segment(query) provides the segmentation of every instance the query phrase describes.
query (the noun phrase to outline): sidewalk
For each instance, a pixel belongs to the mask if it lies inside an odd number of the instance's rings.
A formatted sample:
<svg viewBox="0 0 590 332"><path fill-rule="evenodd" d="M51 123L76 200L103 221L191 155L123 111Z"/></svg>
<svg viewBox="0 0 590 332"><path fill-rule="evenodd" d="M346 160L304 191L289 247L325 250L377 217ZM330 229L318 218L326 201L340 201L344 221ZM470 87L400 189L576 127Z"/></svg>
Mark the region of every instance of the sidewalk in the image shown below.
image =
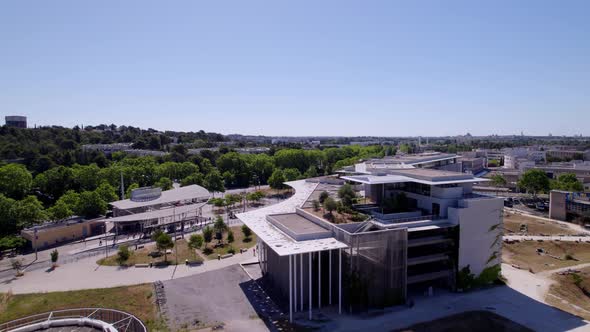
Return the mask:
<svg viewBox="0 0 590 332"><path fill-rule="evenodd" d="M108 266L100 266L96 264L97 257L91 257L80 260L75 264L65 264L50 272L50 263L47 263L46 269L39 269L27 272L20 278L11 277L0 280L0 292L25 293L60 291L99 288L106 288L154 282L160 280L168 280L188 276L218 269L251 260L252 256L251 251L243 254L238 254L228 259L205 261L202 265L190 267L185 265L171 266L160 268L139 268L131 267L127 268Z"/></svg>

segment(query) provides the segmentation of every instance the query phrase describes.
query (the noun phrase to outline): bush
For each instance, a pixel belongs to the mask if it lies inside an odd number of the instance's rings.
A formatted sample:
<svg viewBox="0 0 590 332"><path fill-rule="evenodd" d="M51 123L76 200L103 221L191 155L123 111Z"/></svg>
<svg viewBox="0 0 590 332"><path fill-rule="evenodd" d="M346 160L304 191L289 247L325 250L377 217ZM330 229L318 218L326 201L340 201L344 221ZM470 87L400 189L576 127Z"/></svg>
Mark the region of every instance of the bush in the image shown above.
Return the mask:
<svg viewBox="0 0 590 332"><path fill-rule="evenodd" d="M233 243L234 241L234 236L233 231L229 230L228 229L227 242L229 243Z"/></svg>
<svg viewBox="0 0 590 332"><path fill-rule="evenodd" d="M199 234L194 234L190 236L188 246L193 249L198 249L202 247L204 240L203 236Z"/></svg>
<svg viewBox="0 0 590 332"><path fill-rule="evenodd" d="M54 250L50 253L51 261L51 262L55 264L58 261L59 253L56 248L55 250Z"/></svg>
<svg viewBox="0 0 590 332"><path fill-rule="evenodd" d="M323 205L326 210L327 210L331 215L333 211L337 209L338 206L336 202L331 198L329 197L324 201Z"/></svg>
<svg viewBox="0 0 590 332"><path fill-rule="evenodd" d="M231 246L229 247L227 252L231 254L235 254L236 251L235 250L233 247L234 246Z"/></svg>
<svg viewBox="0 0 590 332"><path fill-rule="evenodd" d="M213 253L213 249L209 248L210 247L205 247L203 250L203 254L208 255L212 254Z"/></svg>
<svg viewBox="0 0 590 332"><path fill-rule="evenodd" d="M312 204L314 211L318 211L320 208L320 202L319 204L318 200L314 200L313 199Z"/></svg>
<svg viewBox="0 0 590 332"><path fill-rule="evenodd" d="M117 261L119 265L122 265L130 258L131 254L131 253L127 245L121 245L118 250L117 257Z"/></svg>
<svg viewBox="0 0 590 332"><path fill-rule="evenodd" d="M252 231L245 225L243 225L241 229L243 233L245 238L250 238L252 234ZM246 242L245 240L244 242Z"/></svg>
<svg viewBox="0 0 590 332"><path fill-rule="evenodd" d="M475 282L477 285L482 286L488 285L493 283L500 278L501 274L501 268L499 264L496 265L488 267L485 268L476 279Z"/></svg>
<svg viewBox="0 0 590 332"><path fill-rule="evenodd" d="M457 287L464 290L467 290L472 288L474 284L475 279L475 275L470 271L470 266L468 265L464 267L457 273Z"/></svg>
<svg viewBox="0 0 590 332"><path fill-rule="evenodd" d="M320 193L319 199L319 203L322 204L323 204L325 200L329 197L329 193L325 191L324 191Z"/></svg>

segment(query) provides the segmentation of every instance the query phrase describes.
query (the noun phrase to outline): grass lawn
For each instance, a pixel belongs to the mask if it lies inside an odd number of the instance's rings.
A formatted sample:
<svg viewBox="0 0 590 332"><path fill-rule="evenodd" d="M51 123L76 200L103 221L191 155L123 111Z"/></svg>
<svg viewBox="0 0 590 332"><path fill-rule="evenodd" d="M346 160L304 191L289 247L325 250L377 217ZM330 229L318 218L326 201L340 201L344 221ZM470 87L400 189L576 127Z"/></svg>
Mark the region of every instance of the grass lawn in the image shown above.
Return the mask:
<svg viewBox="0 0 590 332"><path fill-rule="evenodd" d="M163 331L167 330L165 322L159 318L155 304L153 288L151 284L138 285L112 288L61 292L38 293L13 295L9 294L0 294L0 322L5 322L31 315L54 310L89 307L101 307L126 311L136 316L144 322L150 331Z"/></svg>
<svg viewBox="0 0 590 332"><path fill-rule="evenodd" d="M582 272L576 274L581 277L582 281L579 286L575 284L573 275L560 275L556 274L552 277L556 281L550 288L546 300L551 305L565 311L581 317L587 320L590 320L590 297L588 296L590 289L590 268L580 269ZM586 294L582 289L582 288L586 290Z"/></svg>
<svg viewBox="0 0 590 332"><path fill-rule="evenodd" d="M564 225L533 217L509 213L504 213L504 226L506 230L506 233L512 233L519 234L521 225L527 225L528 230L526 234L529 235L574 235L578 233Z"/></svg>
<svg viewBox="0 0 590 332"><path fill-rule="evenodd" d="M202 250L200 250L204 257L208 259L217 259L219 255L224 255L228 253L230 246L233 247L236 253L239 255L240 249L247 249L255 246L256 242L256 236L253 232L250 238L252 239L248 242L244 242L244 235L241 229L241 226L230 227L234 235L234 242L230 244L227 243L227 232L224 233L222 242L225 243L223 247L214 248L214 245L218 242L215 238L210 244L209 242L208 247L213 249L212 253L208 255L205 255Z"/></svg>
<svg viewBox="0 0 590 332"><path fill-rule="evenodd" d="M502 257L505 262L511 264L515 264L524 269L532 269L535 273L547 270L551 270L585 263L590 263L590 243L585 243L546 241L542 242L532 241L524 241L511 244L504 243ZM540 248L544 249L544 251L553 256L559 257L560 259L553 258L548 255L540 255L535 251ZM575 260L568 260L564 258L567 254L572 255Z"/></svg>
<svg viewBox="0 0 590 332"><path fill-rule="evenodd" d="M184 264L186 259L193 261L202 262L203 260L200 256L196 254L195 250L190 249L186 240L176 240L175 248L172 248L172 253L167 255L167 259L168 263L173 265L177 262L180 264ZM154 258L148 255L150 252L157 251L155 244L144 247L146 248L135 251L131 250L131 255L127 262L123 265L128 266L132 266L136 264L149 263L158 263L162 264L164 261L164 255ZM97 261L97 265L118 266L116 251L115 254L106 258L103 258ZM178 252L178 261L177 259L176 252Z"/></svg>

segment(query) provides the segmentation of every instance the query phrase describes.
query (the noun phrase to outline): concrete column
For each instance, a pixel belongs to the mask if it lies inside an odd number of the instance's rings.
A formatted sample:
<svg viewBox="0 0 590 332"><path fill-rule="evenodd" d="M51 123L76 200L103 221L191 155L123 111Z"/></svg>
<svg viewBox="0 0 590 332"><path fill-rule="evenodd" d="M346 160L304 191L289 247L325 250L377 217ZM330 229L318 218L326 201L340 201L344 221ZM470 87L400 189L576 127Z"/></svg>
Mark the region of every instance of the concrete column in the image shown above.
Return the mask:
<svg viewBox="0 0 590 332"><path fill-rule="evenodd" d="M329 304L331 307L332 303L332 263L332 253L331 255L332 250L327 251L329 252Z"/></svg>
<svg viewBox="0 0 590 332"><path fill-rule="evenodd" d="M322 251L318 252L318 309L322 308L321 307L321 252Z"/></svg>
<svg viewBox="0 0 590 332"><path fill-rule="evenodd" d="M310 251L309 256L309 320L312 320L312 254Z"/></svg>
<svg viewBox="0 0 590 332"><path fill-rule="evenodd" d="M292 300L293 295L293 291L292 274L292 255L289 255L289 319L292 324L293 318L293 298Z"/></svg>
<svg viewBox="0 0 590 332"><path fill-rule="evenodd" d="M298 299L297 292L297 287L296 289L297 283L297 256L293 256L293 276L294 280L293 284L294 300L294 311L297 312L297 297Z"/></svg>
<svg viewBox="0 0 590 332"><path fill-rule="evenodd" d="M339 249L339 293L339 314L343 313L342 312L342 249Z"/></svg>
<svg viewBox="0 0 590 332"><path fill-rule="evenodd" d="M299 254L300 260L300 310L303 311L303 288L303 254Z"/></svg>

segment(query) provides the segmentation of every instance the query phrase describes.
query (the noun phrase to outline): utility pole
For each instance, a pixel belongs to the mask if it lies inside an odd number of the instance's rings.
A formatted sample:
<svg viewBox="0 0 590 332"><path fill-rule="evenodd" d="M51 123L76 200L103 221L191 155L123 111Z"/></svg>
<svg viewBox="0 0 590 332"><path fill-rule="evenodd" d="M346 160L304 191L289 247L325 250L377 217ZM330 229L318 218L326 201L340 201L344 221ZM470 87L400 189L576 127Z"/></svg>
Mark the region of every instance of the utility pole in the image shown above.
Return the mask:
<svg viewBox="0 0 590 332"><path fill-rule="evenodd" d="M124 184L123 172L121 170L121 188L120 186L121 194L121 199L123 200L125 199L125 195Z"/></svg>
<svg viewBox="0 0 590 332"><path fill-rule="evenodd" d="M35 254L35 261L37 261L38 257L37 240L37 233L38 231L36 226L34 229L34 238Z"/></svg>

